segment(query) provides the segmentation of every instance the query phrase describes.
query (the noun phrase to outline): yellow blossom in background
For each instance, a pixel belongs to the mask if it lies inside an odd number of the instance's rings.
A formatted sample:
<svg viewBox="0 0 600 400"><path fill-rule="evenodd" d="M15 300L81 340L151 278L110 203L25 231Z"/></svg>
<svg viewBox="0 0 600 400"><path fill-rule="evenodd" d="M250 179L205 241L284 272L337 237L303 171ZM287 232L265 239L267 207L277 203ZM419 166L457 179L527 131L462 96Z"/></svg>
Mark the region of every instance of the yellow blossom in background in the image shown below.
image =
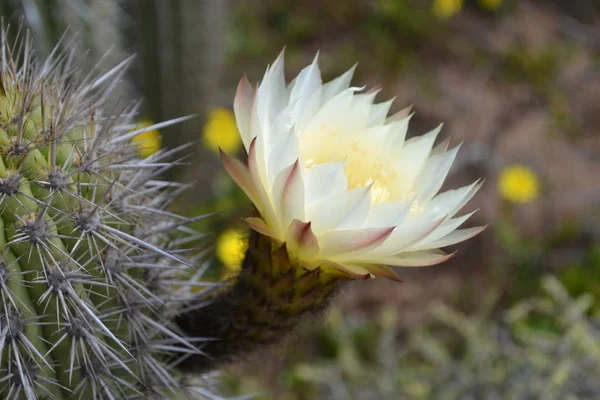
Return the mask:
<svg viewBox="0 0 600 400"><path fill-rule="evenodd" d="M141 133L133 137L131 141L134 146L138 148L138 152L141 158L145 158L157 152L162 146L162 142L160 132L157 130L152 130L145 132ZM153 125L154 123L148 120L142 120L133 130L137 130L149 127Z"/></svg>
<svg viewBox="0 0 600 400"><path fill-rule="evenodd" d="M463 0L434 0L433 7L433 13L437 16L441 18L449 18L460 12L462 8L463 4Z"/></svg>
<svg viewBox="0 0 600 400"><path fill-rule="evenodd" d="M539 180L535 172L529 167L521 165L512 165L503 169L500 174L498 184L498 189L502 197L509 201L517 203L528 203L533 201L539 196L540 186Z"/></svg>
<svg viewBox="0 0 600 400"><path fill-rule="evenodd" d="M240 150L242 143L238 130L235 117L232 111L224 108L216 108L209 113L208 119L204 129L203 138L203 142L206 147L216 153L221 149L226 153L235 153Z"/></svg>
<svg viewBox="0 0 600 400"><path fill-rule="evenodd" d="M503 1L504 0L478 0L480 7L484 9L489 11L493 11L497 9L502 5Z"/></svg>
<svg viewBox="0 0 600 400"><path fill-rule="evenodd" d="M217 239L215 251L217 257L225 267L225 271L222 278L227 279L237 274L241 268L248 245L248 233L232 229L228 229L221 234Z"/></svg>

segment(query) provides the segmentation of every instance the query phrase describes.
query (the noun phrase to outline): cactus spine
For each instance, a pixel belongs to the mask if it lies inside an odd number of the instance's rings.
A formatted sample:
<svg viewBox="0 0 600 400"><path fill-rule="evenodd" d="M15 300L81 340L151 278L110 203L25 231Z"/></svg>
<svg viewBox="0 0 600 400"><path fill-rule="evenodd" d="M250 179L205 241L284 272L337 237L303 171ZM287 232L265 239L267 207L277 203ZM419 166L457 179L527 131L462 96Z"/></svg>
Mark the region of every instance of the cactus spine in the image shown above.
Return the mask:
<svg viewBox="0 0 600 400"><path fill-rule="evenodd" d="M189 300L192 282L180 279L192 262L186 253L173 247L178 241L195 239L185 226L187 219L164 210L183 186L161 180L161 174L175 164L166 161L175 151L160 152L141 160L129 140L139 132L131 132L137 109L136 105L128 106L118 113L105 113L104 106L112 91L118 87L128 60L97 78L80 76L72 53L55 50L45 63L35 62L29 39L13 47L3 36L1 44L0 99L0 399L98 399L179 398L185 391L183 379L173 370L175 362L166 363L164 355L198 354L194 339L182 336L170 321L180 311L182 300Z"/></svg>

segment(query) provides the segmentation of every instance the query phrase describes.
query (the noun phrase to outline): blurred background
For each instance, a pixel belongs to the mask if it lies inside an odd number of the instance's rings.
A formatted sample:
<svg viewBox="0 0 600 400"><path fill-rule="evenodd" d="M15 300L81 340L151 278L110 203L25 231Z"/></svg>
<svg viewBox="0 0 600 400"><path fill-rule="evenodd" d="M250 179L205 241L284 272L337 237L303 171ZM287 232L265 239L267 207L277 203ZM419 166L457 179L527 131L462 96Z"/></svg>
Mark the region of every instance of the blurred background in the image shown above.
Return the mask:
<svg viewBox="0 0 600 400"><path fill-rule="evenodd" d="M486 183L465 211L479 210L471 220L471 225L491 224L484 233L460 245L455 259L436 267L398 270L402 284L379 279L348 285L322 323L310 323L295 334L292 345L280 346L259 358L223 371L224 392L231 395L255 393L264 399L595 399L600 397L600 213L600 4L594 0L172 0L0 0L4 24L12 24L11 34L30 32L39 56L47 56L67 28L80 35L76 55L87 70L105 70L137 54L114 100L117 107L143 97L140 125L197 113L198 118L135 138L144 157L162 147L174 148L193 141L188 164L172 171L172 178L192 183L190 191L183 193L176 207L190 216L219 210L218 216L197 223L211 244L211 262L205 279L218 281L236 274L245 246L245 234L238 218L249 213L250 204L225 174L215 150L220 146L229 153L242 152L231 107L237 81L246 72L252 82L259 82L266 67L285 46L288 80L295 76L320 48L320 64L325 81L359 63L353 84L383 87L378 99L396 98L392 111L415 104L409 135L421 134L444 122L442 138L464 143L445 188L458 187L483 177Z"/></svg>

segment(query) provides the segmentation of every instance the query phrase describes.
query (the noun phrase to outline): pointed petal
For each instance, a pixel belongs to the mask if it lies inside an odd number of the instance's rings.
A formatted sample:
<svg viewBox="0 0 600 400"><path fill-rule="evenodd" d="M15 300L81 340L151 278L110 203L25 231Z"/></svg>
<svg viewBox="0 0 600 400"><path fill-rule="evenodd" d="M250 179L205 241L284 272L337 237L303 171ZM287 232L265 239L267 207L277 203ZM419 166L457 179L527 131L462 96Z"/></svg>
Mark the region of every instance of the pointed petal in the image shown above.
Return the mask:
<svg viewBox="0 0 600 400"><path fill-rule="evenodd" d="M454 161L460 146L456 146L456 147L447 152L431 156L427 161L416 182L414 191L419 194L418 200L422 203L427 202L433 198L438 192L442 186Z"/></svg>
<svg viewBox="0 0 600 400"><path fill-rule="evenodd" d="M356 280L365 280L372 279L374 276L369 272L362 267L357 265L352 265L336 263L331 261L324 261L319 264L325 273L338 276L342 278Z"/></svg>
<svg viewBox="0 0 600 400"><path fill-rule="evenodd" d="M425 250L429 249L445 247L450 246L455 244L469 239L477 235L487 228L488 225L484 226L462 229L456 230L436 241L434 241L426 245L421 246L421 249Z"/></svg>
<svg viewBox="0 0 600 400"><path fill-rule="evenodd" d="M385 124L386 117L392 104L395 99L394 98L382 103L372 105L370 114L367 122L367 126L371 127L372 126L379 126Z"/></svg>
<svg viewBox="0 0 600 400"><path fill-rule="evenodd" d="M362 259L370 259L390 256L401 252L413 244L422 240L436 230L445 219L444 217L428 221L422 221L414 223L397 226L388 239L380 246L370 251L365 255L357 258Z"/></svg>
<svg viewBox="0 0 600 400"><path fill-rule="evenodd" d="M348 184L343 162L333 162L316 165L307 171L305 175L306 201L308 206L325 199L331 196L345 192Z"/></svg>
<svg viewBox="0 0 600 400"><path fill-rule="evenodd" d="M322 103L326 102L344 90L348 89L350 85L353 75L358 64L356 64L346 72L340 76L329 82L323 85Z"/></svg>
<svg viewBox="0 0 600 400"><path fill-rule="evenodd" d="M368 215L362 226L363 228L389 226L391 225L396 226L401 225L410 211L412 201L400 201L396 202L392 201L378 203L370 205L370 210Z"/></svg>
<svg viewBox="0 0 600 400"><path fill-rule="evenodd" d="M463 216L457 218L447 219L433 232L424 239L416 243L410 247L410 251L423 250L429 248L433 248L437 246L429 247L430 243L437 241L441 239L455 230L474 214L477 210Z"/></svg>
<svg viewBox="0 0 600 400"><path fill-rule="evenodd" d="M403 120L408 117L411 113L413 105L410 105L399 111L391 116L387 118L386 123L389 123L397 121Z"/></svg>
<svg viewBox="0 0 600 400"><path fill-rule="evenodd" d="M453 257L456 253L447 254L441 251L438 250L434 251L422 251L403 253L393 256L379 259L377 262L381 262L391 266L412 267L418 267L435 265L443 262Z"/></svg>
<svg viewBox="0 0 600 400"><path fill-rule="evenodd" d="M254 217L251 217L243 219L248 225L251 229L265 236L280 240L282 239L275 236L277 235L270 229L262 218Z"/></svg>
<svg viewBox="0 0 600 400"><path fill-rule="evenodd" d="M312 231L311 226L311 222L303 222L295 218L290 225L286 237L286 241L288 244L288 248L293 251L298 253L298 257L307 260L313 259L319 252L319 246L317 238Z"/></svg>
<svg viewBox="0 0 600 400"><path fill-rule="evenodd" d="M431 215L447 214L448 218L452 218L474 195L478 191L482 184L479 180L469 185L458 189L450 190L439 194L432 199L426 206L425 212Z"/></svg>
<svg viewBox="0 0 600 400"><path fill-rule="evenodd" d="M246 150L248 150L252 138L251 136L250 123L254 93L253 89L245 74L238 85L234 101L234 111L238 128L239 131Z"/></svg>
<svg viewBox="0 0 600 400"><path fill-rule="evenodd" d="M226 171L235 182L246 194L250 200L256 207L261 212L264 208L256 190L252 177L249 170L242 162L235 158L229 156L220 149L219 148L221 158Z"/></svg>
<svg viewBox="0 0 600 400"><path fill-rule="evenodd" d="M369 187L359 187L329 197L308 207L306 211L306 219L312 221L312 228L318 236L322 233L331 231L342 225L360 227L367 216L370 205L370 198Z"/></svg>
<svg viewBox="0 0 600 400"><path fill-rule="evenodd" d="M257 136L250 143L248 154L248 166L260 204L264 207L261 211L261 216L265 219L269 226L274 228L277 220L271 199L271 188L266 185L266 177L263 177L264 165L261 164L264 160L259 161L257 154L261 146L256 144L261 138Z"/></svg>
<svg viewBox="0 0 600 400"><path fill-rule="evenodd" d="M380 245L390 236L395 227L385 227L383 228L368 228L353 230L338 230L325 233L318 238L320 246L320 257L349 260L356 256L375 248Z"/></svg>
<svg viewBox="0 0 600 400"><path fill-rule="evenodd" d="M435 140L441 129L441 124L439 127L424 135L410 139L404 145L400 156L393 167L402 174L402 180L407 190L411 188L422 170L431 152Z"/></svg>
<svg viewBox="0 0 600 400"><path fill-rule="evenodd" d="M389 266L381 264L363 264L362 267L376 276L380 276L388 279L393 281L402 282L402 281L398 276L394 270Z"/></svg>
<svg viewBox="0 0 600 400"><path fill-rule="evenodd" d="M273 196L274 202L280 221L282 232L287 232L287 229L294 219L305 220L304 203L304 185L299 166L299 162L297 159L293 164L283 169L275 179L273 187Z"/></svg>

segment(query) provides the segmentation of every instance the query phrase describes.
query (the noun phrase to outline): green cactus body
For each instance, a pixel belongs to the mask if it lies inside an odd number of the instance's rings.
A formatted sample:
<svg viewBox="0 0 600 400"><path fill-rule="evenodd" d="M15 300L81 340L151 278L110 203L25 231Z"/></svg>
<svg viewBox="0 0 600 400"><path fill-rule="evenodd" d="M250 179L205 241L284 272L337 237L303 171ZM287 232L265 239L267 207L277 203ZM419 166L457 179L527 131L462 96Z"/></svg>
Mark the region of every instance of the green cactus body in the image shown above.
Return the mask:
<svg viewBox="0 0 600 400"><path fill-rule="evenodd" d="M68 54L58 53L43 64L35 64L31 58L30 44L26 43L11 56L11 46L3 40L0 91L0 399L85 399L172 398L183 389L180 377L163 360L163 353L197 353L192 340L177 334L170 322L177 310L178 299L185 298L190 288L168 284L170 279L176 279L189 264L184 253L171 250L169 244L174 232L182 229L187 219L164 211L178 186L160 180L160 173L172 165L163 160L169 152L160 152L146 159L138 159L136 148L130 145L135 108L128 108L116 115L104 114L102 108L110 90L117 86L127 63L123 63L99 78L79 80Z"/></svg>

